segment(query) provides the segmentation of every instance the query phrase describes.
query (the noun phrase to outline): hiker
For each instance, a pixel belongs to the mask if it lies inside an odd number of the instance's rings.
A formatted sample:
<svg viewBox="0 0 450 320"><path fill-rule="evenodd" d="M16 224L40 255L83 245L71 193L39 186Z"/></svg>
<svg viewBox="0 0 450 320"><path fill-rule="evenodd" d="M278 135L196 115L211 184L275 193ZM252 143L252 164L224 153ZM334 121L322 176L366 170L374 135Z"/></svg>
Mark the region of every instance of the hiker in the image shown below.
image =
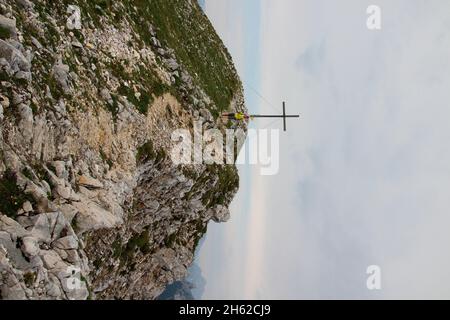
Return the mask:
<svg viewBox="0 0 450 320"><path fill-rule="evenodd" d="M238 112L240 113L223 113L222 116L223 118L231 120L242 121L247 121L252 118L248 115L243 113Z"/></svg>

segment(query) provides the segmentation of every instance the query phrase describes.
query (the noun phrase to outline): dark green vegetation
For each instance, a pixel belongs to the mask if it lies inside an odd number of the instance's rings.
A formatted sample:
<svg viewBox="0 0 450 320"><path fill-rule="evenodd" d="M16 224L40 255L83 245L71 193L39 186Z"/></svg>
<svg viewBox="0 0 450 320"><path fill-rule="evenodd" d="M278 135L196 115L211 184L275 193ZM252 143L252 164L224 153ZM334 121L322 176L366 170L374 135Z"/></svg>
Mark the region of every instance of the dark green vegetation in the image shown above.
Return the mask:
<svg viewBox="0 0 450 320"><path fill-rule="evenodd" d="M114 0L95 0L93 1L75 1L94 21L98 21L100 15L105 16L107 12L114 12L113 23L119 24L121 19L128 17L130 22L134 29L147 44L151 45L151 35L148 22L155 27L158 39L167 47L174 49L176 56L191 75L196 76L195 80L213 100L218 109L210 111L217 116L219 112L227 109L231 101L233 94L240 84L233 66L231 57L220 39L217 35L212 25L199 6L196 1L176 0L122 0L123 7L119 11L114 5Z"/></svg>
<svg viewBox="0 0 450 320"><path fill-rule="evenodd" d="M95 65L95 70L84 75L79 73L79 61L83 61L81 51L75 47L66 51L62 62L69 65L71 71L82 77L87 75L97 88L104 88L107 82L105 74L110 73L120 81L121 85L116 92L111 92L113 103L109 104L105 103L105 108L109 110L115 118L119 109L119 96L125 96L141 113L146 114L154 99L167 92L176 93L174 88L163 83L155 71L153 66L147 66L143 64L127 68L126 62L109 56L110 62L98 61L96 54L88 55L89 61L84 64L85 69L90 69ZM35 9L39 14L40 20L44 22L42 26L44 32L39 32L28 20L25 16L19 14L16 18L19 29L23 30L24 41L28 46L33 46L31 37L35 38L44 46L55 50L62 41L62 37L52 21L56 20L56 25L65 26L68 15L66 9L68 5L76 5L80 7L84 27L93 23L100 30L103 26L99 18L107 19L109 23L121 28L125 18L132 24L132 18L126 12L124 4L116 3L115 9L110 8L107 1L86 1L82 0L66 1L53 1L49 0L45 4L39 1L34 2ZM43 101L47 100L45 95L47 86L50 90L51 95L56 101L63 97L70 105L72 96L65 95L56 82L52 72L53 66L56 62L54 56L45 51L35 56L33 62L34 75L35 83ZM84 44L85 40L82 32L78 30L69 31L65 30L67 37L70 31L80 43ZM136 39L128 44L138 49L142 48L142 43ZM82 96L88 101L98 105L98 97L90 96ZM73 102L74 108L83 108L79 103ZM7 80L6 75L0 74L0 80ZM75 87L75 91L80 92L84 89L80 87ZM55 102L48 101L48 108ZM8 30L0 30L2 36ZM119 15L119 12L124 12L124 15Z"/></svg>
<svg viewBox="0 0 450 320"><path fill-rule="evenodd" d="M122 27L122 22L126 19L141 39L135 39L135 45L143 42L149 46L153 46L150 24L154 27L157 37L164 47L173 49L178 60L194 79L195 84L202 88L213 101L213 105L208 106L211 112L215 117L228 108L235 92L241 85L234 68L231 57L209 21L199 6L196 1L176 0L125 0L118 2L110 0L52 0L46 6L36 1L36 8L44 19L48 16L56 17L59 24L64 24L68 14L64 11L70 3L80 7L83 24L93 22L96 27L102 28L101 19L105 19L118 28ZM166 86L150 68L140 67L138 74L126 74L120 62L114 60L111 66L113 74L123 80L130 80L139 86L140 99L136 98L133 90L121 86L119 94L126 96L142 113L146 113L149 105L154 98L165 92L170 92L180 98L181 94L179 90L180 81L178 80L174 87ZM34 36L47 45L53 45L59 42L58 33L54 31L51 23L46 23L47 31L44 39L30 29L29 34ZM75 36L83 40L81 34Z"/></svg>
<svg viewBox="0 0 450 320"><path fill-rule="evenodd" d="M119 88L117 94L126 97L128 101L132 103L141 113L146 114L155 97L158 97L162 95L166 92L171 92L173 89L162 82L152 68L148 68L141 66L139 67L138 71L131 73L126 72L124 67L120 62L116 61L108 66L114 76L123 81L126 81L135 85L136 89L122 84ZM117 112L117 95L113 94L114 105L110 107L113 114ZM139 99L136 95L136 93L140 94Z"/></svg>
<svg viewBox="0 0 450 320"><path fill-rule="evenodd" d="M201 239L203 238L207 231L208 225L208 224L203 222L203 221L200 220L196 222L196 229L197 231L195 235L194 236L194 248L198 248L197 247Z"/></svg>
<svg viewBox="0 0 450 320"><path fill-rule="evenodd" d="M206 171L213 176L217 175L219 178L215 185L206 192L202 198L203 204L208 207L212 207L218 205L229 205L226 203L227 199L226 196L232 194L239 186L239 176L237 170L234 166L225 165L225 166L214 165L210 165Z"/></svg>
<svg viewBox="0 0 450 320"><path fill-rule="evenodd" d="M149 238L149 234L148 230L144 230L141 234L137 234L133 235L127 243L117 251L114 252L115 256L120 258L122 263L130 262L134 256L136 250L140 250L143 254L150 253Z"/></svg>
<svg viewBox="0 0 450 320"><path fill-rule="evenodd" d="M195 181L195 183L190 192L185 195L186 200L190 200L195 195L206 190L202 197L202 202L207 208L211 208L217 205L228 205L227 200L227 195L232 195L235 190L239 187L239 176L236 167L227 165L222 166L215 164L207 166L205 171ZM210 182L211 178L218 176L218 181L214 184L206 189L205 188ZM191 171L187 169L182 170L186 176L191 175Z"/></svg>
<svg viewBox="0 0 450 320"><path fill-rule="evenodd" d="M159 163L167 157L166 153L164 149L155 150L153 143L150 139L149 141L145 143L145 144L138 148L136 159L137 159L138 163L141 163L152 160L156 162L154 163Z"/></svg>
<svg viewBox="0 0 450 320"><path fill-rule="evenodd" d="M169 47L174 49L177 57L190 74L196 76L195 80L213 100L218 109L210 111L216 116L222 111L227 109L231 101L233 94L240 84L231 62L231 57L209 21L195 0L190 2L196 7L192 11L188 0L137 0L132 1L137 7L144 20L150 21L157 29L157 35L160 40ZM142 38L150 41L149 35L145 29L141 28Z"/></svg>
<svg viewBox="0 0 450 320"><path fill-rule="evenodd" d="M191 87L189 79L182 80L174 74L174 84L169 85L161 79L153 62L149 65L138 58L122 59L122 55L108 50L109 41L103 32L98 41L91 41L91 33L112 25L121 31L115 36L125 36L127 45L137 51L150 46L157 55L156 62L160 67L165 67L165 59L175 56L180 66L179 74L186 78L185 71L192 77L194 87L200 88L211 98L212 102L203 101L215 117L228 108L234 95L241 85L234 68L229 54L195 0L89 0L34 0L35 10L39 17L40 24L31 23L29 18L17 7L17 26L24 38L24 45L38 51L32 62L33 81L13 88L25 89L27 85L34 96L31 106L34 115L55 108L57 100L63 99L68 111L75 110L98 111L102 108L109 110L115 120L122 105L132 104L141 114L147 114L154 100L166 93L172 93L188 111L201 94ZM81 237L88 239L91 260L95 271L103 269L113 276L112 271L124 272L134 276L130 271L148 263L143 260L164 248L179 250L181 246L193 250L206 232L208 223L204 212L199 211L197 216L185 215L185 208L189 209L189 200L201 200L207 209L222 205L228 205L239 184L237 172L234 166L207 165L176 168L195 184L182 201L177 201L170 215L160 220L148 220L141 216L147 211L139 206L148 199L137 195L135 199L130 196L122 206L127 214L120 229L83 232L78 214L71 222L73 230ZM59 199L51 167L41 158L36 163L28 162L22 171L15 173L8 170L0 179L0 211L14 218L26 200L35 204L18 183L17 178L25 178L49 187L48 200ZM164 172L173 169L165 150L149 140L136 150L138 164L148 164L152 170ZM83 29L79 31L63 28L67 18L66 8L69 4L78 5L81 9ZM65 90L52 72L59 59L71 69L67 85L75 90ZM163 188L154 194L159 208L167 210L175 198L183 196ZM98 156L111 167L117 164L101 149ZM24 274L24 282L31 287L36 280L34 273ZM173 119L178 116L176 111L169 106L162 117ZM144 187L151 189L159 174L146 181ZM138 137L141 144L152 137ZM36 38L45 49L40 49L32 37ZM8 80L10 76L0 73L0 79ZM0 30L0 37L7 37L6 30ZM156 40L151 38L155 36L162 45L162 50ZM13 112L16 108L10 107L5 112ZM11 6L18 6L13 0ZM76 174L74 169L70 179ZM74 191L81 192L77 186ZM193 106L200 108L200 103Z"/></svg>
<svg viewBox="0 0 450 320"><path fill-rule="evenodd" d="M27 287L31 287L33 286L36 279L36 274L33 272L28 272L23 275L24 279L24 281Z"/></svg>
<svg viewBox="0 0 450 320"><path fill-rule="evenodd" d="M25 194L23 189L18 186L17 181L17 174L9 169L7 169L3 174L3 175L0 179L0 212L12 218L16 217L18 211L26 201L34 202L34 199L29 195Z"/></svg>
<svg viewBox="0 0 450 320"><path fill-rule="evenodd" d="M10 30L7 29L1 26L0 27L0 39L6 39L10 37L11 35Z"/></svg>
<svg viewBox="0 0 450 320"><path fill-rule="evenodd" d="M123 244L118 236L112 244L112 258L120 260L120 266L133 267L133 259L136 253L140 252L143 254L147 254L151 253L149 229L146 229L139 234L135 234L129 239L127 243ZM97 268L101 266L102 262L99 258L94 261L94 264Z"/></svg>

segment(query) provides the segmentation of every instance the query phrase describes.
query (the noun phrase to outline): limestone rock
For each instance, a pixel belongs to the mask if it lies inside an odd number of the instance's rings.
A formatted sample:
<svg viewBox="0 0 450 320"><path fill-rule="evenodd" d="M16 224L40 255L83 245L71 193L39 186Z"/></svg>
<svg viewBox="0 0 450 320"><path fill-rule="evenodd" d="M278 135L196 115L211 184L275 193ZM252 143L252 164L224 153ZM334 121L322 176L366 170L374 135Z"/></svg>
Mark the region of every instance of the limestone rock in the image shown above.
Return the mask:
<svg viewBox="0 0 450 320"><path fill-rule="evenodd" d="M4 108L8 108L10 104L10 101L8 97L1 95L0 96L0 105Z"/></svg>
<svg viewBox="0 0 450 320"><path fill-rule="evenodd" d="M32 44L39 50L43 48L42 44L34 37L31 37Z"/></svg>
<svg viewBox="0 0 450 320"><path fill-rule="evenodd" d="M82 175L78 177L78 184L82 185L88 188L99 189L103 188L103 184L99 181L98 180L91 177L84 175Z"/></svg>
<svg viewBox="0 0 450 320"><path fill-rule="evenodd" d="M80 233L88 231L104 229L111 229L118 226L123 223L122 218L114 215L110 212L102 208L98 205L93 202L89 201L83 202L76 202L72 205L79 211L75 218L76 220L77 227Z"/></svg>
<svg viewBox="0 0 450 320"><path fill-rule="evenodd" d="M0 121L0 178L7 169L17 173L15 178L4 183L9 197L0 196L7 206L15 208L7 216L0 212L0 299L85 299L91 294L92 299L155 299L168 284L183 278L194 258L195 248L211 220L222 222L229 218L228 206L236 191L238 176L233 166L175 165L169 157L173 144L171 135L176 129L185 128L189 130L194 120L205 120L204 128L225 129L214 117L218 110L202 84L204 70L194 70L195 64L187 68L178 48L172 48L158 38L162 28L140 15L131 14L147 4L139 2L132 8L125 2L114 2L113 7L94 8L102 13L96 22L82 10L82 24L79 30L67 30L64 18L57 16L68 11L63 2L43 0L34 3L29 0L0 0ZM201 37L202 45L197 47L195 38L186 49L208 62L211 57L201 51L206 47L227 60L218 73L212 60L208 64L217 77L236 75L233 83L240 84L231 60L217 35L213 32ZM223 88L232 98L228 110L245 112L242 88L237 84L235 89ZM179 8L208 31L209 22L203 14L193 15L199 7L188 0ZM113 15L113 9L121 11L120 17ZM135 23L143 28L136 33Z"/></svg>
<svg viewBox="0 0 450 320"><path fill-rule="evenodd" d="M16 284L10 287L3 285L1 289L2 298L5 300L23 300L27 298L25 291L19 283Z"/></svg>
<svg viewBox="0 0 450 320"><path fill-rule="evenodd" d="M33 125L34 121L32 109L27 105L23 103L22 103L18 105L18 110L21 118L20 122L20 126L22 130L23 136L25 140L25 141L30 142L33 136Z"/></svg>
<svg viewBox="0 0 450 320"><path fill-rule="evenodd" d="M0 14L0 28L8 32L10 37L17 37L16 21L8 18Z"/></svg>
<svg viewBox="0 0 450 320"><path fill-rule="evenodd" d="M173 59L169 59L165 61L166 64L171 71L174 71L178 69L179 68L179 64Z"/></svg>
<svg viewBox="0 0 450 320"><path fill-rule="evenodd" d="M69 76L70 68L68 65L61 63L63 62L59 62L53 66L53 76L56 81L62 90L65 94L71 94L72 92L71 82Z"/></svg>
<svg viewBox="0 0 450 320"><path fill-rule="evenodd" d="M34 6L34 5L31 1L27 0L16 0L16 1L21 7L29 10L33 8Z"/></svg>
<svg viewBox="0 0 450 320"><path fill-rule="evenodd" d="M108 104L113 105L113 100L111 95L108 89L104 88L100 91L101 98L102 97Z"/></svg>
<svg viewBox="0 0 450 320"><path fill-rule="evenodd" d="M227 222L230 218L230 213L228 208L224 206L220 205L216 207L214 211L213 220L218 223L222 223Z"/></svg>
<svg viewBox="0 0 450 320"><path fill-rule="evenodd" d="M10 69L13 74L21 70L22 71L29 72L31 67L30 61L23 55L21 51L16 48L9 43L1 39L0 40L0 58L4 58L9 65Z"/></svg>
<svg viewBox="0 0 450 320"><path fill-rule="evenodd" d="M78 249L78 239L74 236L68 236L59 239L54 242L53 241L53 246L57 248L65 250Z"/></svg>
<svg viewBox="0 0 450 320"><path fill-rule="evenodd" d="M41 257L45 267L50 270L59 267L64 266L64 264L60 256L54 251L49 250L47 251L41 251Z"/></svg>
<svg viewBox="0 0 450 320"><path fill-rule="evenodd" d="M26 256L30 258L38 255L40 251L40 249L37 238L32 237L24 237L22 240L22 248L21 246L22 251Z"/></svg>
<svg viewBox="0 0 450 320"><path fill-rule="evenodd" d="M67 223L63 214L59 212L53 212L51 213L45 213L32 217L33 222L34 224L31 230L31 235L37 238L40 242L50 243L57 238L58 238L62 230L67 227Z"/></svg>

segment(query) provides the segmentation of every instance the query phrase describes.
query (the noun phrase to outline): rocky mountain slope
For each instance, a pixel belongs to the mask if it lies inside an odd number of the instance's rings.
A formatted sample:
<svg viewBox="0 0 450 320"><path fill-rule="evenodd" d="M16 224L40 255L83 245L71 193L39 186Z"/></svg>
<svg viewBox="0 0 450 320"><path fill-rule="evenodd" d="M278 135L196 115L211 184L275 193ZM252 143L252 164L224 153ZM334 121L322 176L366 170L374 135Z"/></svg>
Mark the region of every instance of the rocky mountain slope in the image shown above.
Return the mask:
<svg viewBox="0 0 450 320"><path fill-rule="evenodd" d="M229 54L195 0L85 0L0 0L0 297L4 299L155 299L169 283L183 279L192 260L196 245L205 232L209 221L223 222L229 218L228 206L238 188L239 180L235 166L203 165L174 165L169 156L172 145L171 136L174 129L184 128L192 130L194 121L202 119L204 128L226 129L218 117L223 110L244 111L243 91ZM80 25L77 26L76 12L70 4L80 8Z"/></svg>

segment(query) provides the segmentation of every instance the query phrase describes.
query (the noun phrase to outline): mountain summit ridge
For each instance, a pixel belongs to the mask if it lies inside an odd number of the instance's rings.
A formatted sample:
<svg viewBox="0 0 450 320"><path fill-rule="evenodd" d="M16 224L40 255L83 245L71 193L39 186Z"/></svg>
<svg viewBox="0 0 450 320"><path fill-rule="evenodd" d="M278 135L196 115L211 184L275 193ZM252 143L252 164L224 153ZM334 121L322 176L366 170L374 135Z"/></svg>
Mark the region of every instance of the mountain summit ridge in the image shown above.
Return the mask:
<svg viewBox="0 0 450 320"><path fill-rule="evenodd" d="M243 89L230 55L196 1L128 0L119 2L107 0L82 1L24 0L0 0L0 198L0 298L5 299L156 299L167 285L183 279L193 260L195 248L206 231L208 221L225 222L229 217L228 206L238 189L239 179L235 165L174 165L169 156L172 145L171 133L178 128L192 129L194 121L201 121L205 129L226 129L220 118L222 110L245 112ZM80 28L76 28L78 12Z"/></svg>

